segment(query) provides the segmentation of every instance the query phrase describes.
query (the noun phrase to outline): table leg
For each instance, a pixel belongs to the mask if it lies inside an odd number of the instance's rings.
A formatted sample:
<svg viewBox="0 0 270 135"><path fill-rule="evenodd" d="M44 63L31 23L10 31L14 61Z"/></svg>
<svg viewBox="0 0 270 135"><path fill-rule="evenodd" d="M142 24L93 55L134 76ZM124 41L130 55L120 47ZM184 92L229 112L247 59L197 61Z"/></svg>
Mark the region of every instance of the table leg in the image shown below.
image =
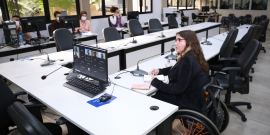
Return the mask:
<svg viewBox="0 0 270 135"><path fill-rule="evenodd" d="M173 120L171 115L169 118L168 118L164 121L157 127L156 128L156 135L172 135L172 124Z"/></svg>

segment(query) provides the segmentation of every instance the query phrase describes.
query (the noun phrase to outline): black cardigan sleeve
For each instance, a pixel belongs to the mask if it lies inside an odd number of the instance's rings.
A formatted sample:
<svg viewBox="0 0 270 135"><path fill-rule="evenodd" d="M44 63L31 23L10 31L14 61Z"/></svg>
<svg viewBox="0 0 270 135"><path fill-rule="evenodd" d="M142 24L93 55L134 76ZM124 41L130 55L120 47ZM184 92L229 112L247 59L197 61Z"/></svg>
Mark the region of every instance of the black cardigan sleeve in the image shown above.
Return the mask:
<svg viewBox="0 0 270 135"><path fill-rule="evenodd" d="M184 58L181 60L181 64L174 70L179 70L178 75L177 81L178 82L174 83L167 84L157 79L156 78L152 80L151 85L157 88L157 89L169 94L179 94L185 91L188 87L192 80L193 76L194 67L193 66L192 60L188 58Z"/></svg>
<svg viewBox="0 0 270 135"><path fill-rule="evenodd" d="M166 67L168 68L159 69L159 71L158 75L162 75L167 76L169 71L171 68L172 67Z"/></svg>

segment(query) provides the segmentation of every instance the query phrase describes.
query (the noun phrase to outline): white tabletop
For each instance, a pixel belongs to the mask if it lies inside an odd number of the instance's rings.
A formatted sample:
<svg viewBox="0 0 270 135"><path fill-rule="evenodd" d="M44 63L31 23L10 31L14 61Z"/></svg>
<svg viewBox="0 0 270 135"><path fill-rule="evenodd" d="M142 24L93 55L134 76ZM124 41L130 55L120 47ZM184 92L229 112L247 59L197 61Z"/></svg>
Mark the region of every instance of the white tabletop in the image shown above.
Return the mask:
<svg viewBox="0 0 270 135"><path fill-rule="evenodd" d="M56 83L37 89L33 89L29 90L29 93L49 107L66 118L73 123L85 131L90 134L105 135L109 134L112 135L124 135L128 133L132 135L146 134L152 130L175 112L178 110L178 107L152 98L147 96L142 95L120 87L115 85L113 96L116 96L117 98L109 104L96 108L86 102L93 99L78 93L72 90L67 88L62 85L65 81L61 82ZM154 111L150 110L150 106L158 106L160 110ZM107 87L106 93L111 94L113 86L109 86L111 87ZM100 94L94 98L96 98L102 95ZM49 78L53 80L55 79Z"/></svg>
<svg viewBox="0 0 270 135"><path fill-rule="evenodd" d="M127 32L128 30L128 28L124 27L116 27L117 31L123 31ZM141 25L143 29L144 28L147 28L149 26L147 25L143 25L145 24ZM169 23L167 22L161 22L161 25L165 25Z"/></svg>
<svg viewBox="0 0 270 135"><path fill-rule="evenodd" d="M132 84L148 84L143 81L143 77L140 77L134 76L130 73L126 73L119 75L122 78L120 79L115 79L114 77L121 73L126 71L121 71L110 75L109 77L111 80L113 82L126 88L131 88ZM223 43L224 42L216 39L211 38L207 40L213 44L211 45L201 45L204 56L206 60L208 60L219 54L220 49ZM168 53L150 60L146 61L148 62L143 62L139 63L139 68L144 71L149 72L154 68L158 69L161 68L165 68L165 63L168 61L164 57L168 55L170 53ZM156 91L157 90L155 87L151 86L149 90L133 90L133 91L146 95L148 95ZM132 71L136 69L137 69L137 65L136 65L125 70L130 71ZM171 62L173 66L175 63L175 61L173 60L169 61Z"/></svg>

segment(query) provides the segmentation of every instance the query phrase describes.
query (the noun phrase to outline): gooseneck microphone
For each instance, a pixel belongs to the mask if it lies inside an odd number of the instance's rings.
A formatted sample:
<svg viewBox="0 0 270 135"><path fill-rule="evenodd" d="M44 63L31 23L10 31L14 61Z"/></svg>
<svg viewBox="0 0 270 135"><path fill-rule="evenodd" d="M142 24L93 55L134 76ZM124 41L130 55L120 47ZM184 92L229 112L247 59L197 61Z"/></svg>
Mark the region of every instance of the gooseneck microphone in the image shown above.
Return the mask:
<svg viewBox="0 0 270 135"><path fill-rule="evenodd" d="M211 45L213 44L209 41L207 41L208 37L208 29L206 32L206 37L205 41L201 42L201 44L206 45Z"/></svg>
<svg viewBox="0 0 270 135"><path fill-rule="evenodd" d="M41 51L42 46L39 46L39 50L40 54L44 54L43 53L47 54L47 60L41 63L40 65L43 67L43 66L47 66L52 64L56 61L52 60L50 60L48 53Z"/></svg>
<svg viewBox="0 0 270 135"><path fill-rule="evenodd" d="M168 52L165 52L155 55L148 57L144 59L139 60L137 63L137 69L134 70L129 73L131 73L135 76L142 76L147 75L149 74L145 71L139 69L139 62L143 61L144 60L149 59L154 57L165 53L169 52L171 51L166 51Z"/></svg>
<svg viewBox="0 0 270 135"><path fill-rule="evenodd" d="M44 80L50 75L63 67L65 66L61 66L61 67L55 70L47 75L44 75L40 78L43 80Z"/></svg>
<svg viewBox="0 0 270 135"><path fill-rule="evenodd" d="M134 39L134 35L130 32L128 33L131 34L133 38L131 42L130 40L130 43L137 43L137 40Z"/></svg>
<svg viewBox="0 0 270 135"><path fill-rule="evenodd" d="M163 33L163 29L149 29L150 31L153 30L157 30L161 31L161 35L157 37L163 38L166 37Z"/></svg>
<svg viewBox="0 0 270 135"><path fill-rule="evenodd" d="M176 45L172 45L171 50L170 49L171 54L165 57L167 59L172 60L176 60L178 58L172 53L175 51L176 50L172 47Z"/></svg>

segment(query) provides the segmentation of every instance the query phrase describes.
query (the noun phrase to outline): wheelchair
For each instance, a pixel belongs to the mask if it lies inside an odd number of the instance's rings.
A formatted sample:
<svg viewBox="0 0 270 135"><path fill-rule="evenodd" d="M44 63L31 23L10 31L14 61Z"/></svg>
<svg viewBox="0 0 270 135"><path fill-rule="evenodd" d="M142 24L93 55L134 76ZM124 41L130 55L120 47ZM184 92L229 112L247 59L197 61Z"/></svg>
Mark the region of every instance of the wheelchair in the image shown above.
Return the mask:
<svg viewBox="0 0 270 135"><path fill-rule="evenodd" d="M204 134L211 135L218 135L226 129L228 125L229 121L229 113L225 103L219 100L219 95L222 88L222 87L215 85L215 79L211 77L211 82L204 87L203 89L203 93L212 92L214 93L214 100L218 101L214 103L214 102L208 98L207 99L203 99L205 109L200 110L192 108L182 108L184 107L179 108L179 110L172 115L172 135L206 135ZM220 113L223 114L219 122L220 124L218 125L214 124L214 122L208 118L210 110L213 109L213 104L217 104L215 103L219 102L219 107L221 107L223 112L224 113Z"/></svg>

